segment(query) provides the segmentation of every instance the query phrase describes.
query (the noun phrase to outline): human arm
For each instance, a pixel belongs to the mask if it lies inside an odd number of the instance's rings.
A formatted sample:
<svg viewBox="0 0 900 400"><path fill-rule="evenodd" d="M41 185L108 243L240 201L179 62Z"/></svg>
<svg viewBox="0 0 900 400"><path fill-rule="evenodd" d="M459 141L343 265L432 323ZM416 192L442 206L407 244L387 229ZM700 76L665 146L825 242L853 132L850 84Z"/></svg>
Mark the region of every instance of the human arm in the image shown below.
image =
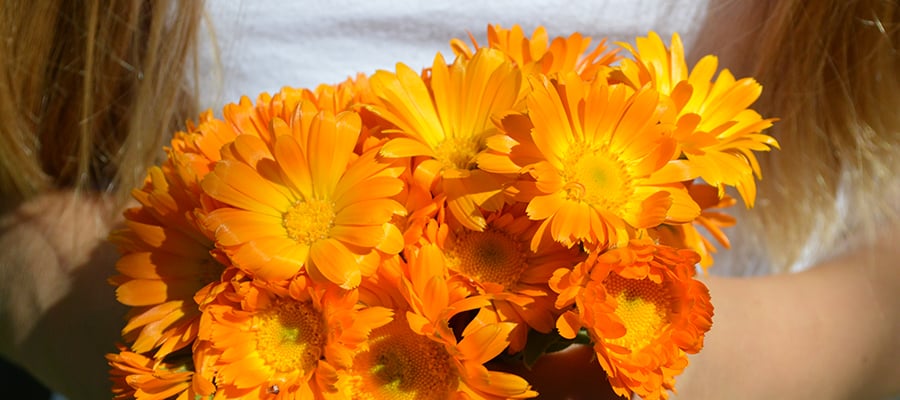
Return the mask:
<svg viewBox="0 0 900 400"><path fill-rule="evenodd" d="M61 191L38 196L3 214L0 218L0 333L0 351L2 355L21 365L45 384L72 400L109 398L108 368L103 354L114 351L125 308L115 301L114 289L106 282L112 272L117 253L105 239L117 213L107 201L96 195L71 191Z"/></svg>
<svg viewBox="0 0 900 400"><path fill-rule="evenodd" d="M752 278L732 278L710 277L707 281L716 310L712 329L707 335L704 349L690 360L690 364L676 385L679 399L750 399L773 398L798 399L881 399L900 392L900 274L897 262L900 258L895 229L881 236L878 242L851 252L799 273Z"/></svg>

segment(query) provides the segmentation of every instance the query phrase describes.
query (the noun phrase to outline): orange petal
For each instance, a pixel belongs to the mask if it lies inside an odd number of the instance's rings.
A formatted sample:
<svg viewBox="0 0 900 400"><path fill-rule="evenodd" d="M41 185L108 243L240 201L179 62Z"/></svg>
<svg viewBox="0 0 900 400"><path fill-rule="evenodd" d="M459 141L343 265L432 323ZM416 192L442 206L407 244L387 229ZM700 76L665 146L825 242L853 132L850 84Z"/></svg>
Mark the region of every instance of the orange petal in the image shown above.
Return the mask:
<svg viewBox="0 0 900 400"><path fill-rule="evenodd" d="M434 157L434 152L430 147L418 140L409 138L402 137L393 139L384 144L380 150L380 154L385 157L391 158L395 158L419 156L429 156Z"/></svg>
<svg viewBox="0 0 900 400"><path fill-rule="evenodd" d="M377 246L380 242L384 231L382 225L366 225L362 226L336 225L329 231L329 236L346 244L353 245L365 248L371 248Z"/></svg>
<svg viewBox="0 0 900 400"><path fill-rule="evenodd" d="M226 246L236 245L253 240L270 237L287 237L287 233L283 225L283 218L257 212L228 208L221 208L211 212L207 217L208 228L215 232L217 242Z"/></svg>
<svg viewBox="0 0 900 400"><path fill-rule="evenodd" d="M291 204L285 193L279 190L270 182L264 179L247 165L229 160L221 160L216 166L214 172L206 176L201 183L202 187L207 194L220 201L242 209L251 210L272 215L280 215L282 210L288 209Z"/></svg>
<svg viewBox="0 0 900 400"><path fill-rule="evenodd" d="M509 334L516 325L513 323L499 323L485 326L478 329L462 339L456 346L466 359L477 363L482 364L499 354L509 345Z"/></svg>
<svg viewBox="0 0 900 400"><path fill-rule="evenodd" d="M556 327L558 332L563 338L570 339L574 339L582 326L581 318L579 317L577 313L571 311L567 311L558 318L556 322Z"/></svg>
<svg viewBox="0 0 900 400"><path fill-rule="evenodd" d="M295 139L290 136L281 136L276 139L274 154L275 158L282 170L284 176L297 192L303 194L304 197L310 197L312 193L312 179L309 172L309 165L305 154Z"/></svg>
<svg viewBox="0 0 900 400"><path fill-rule="evenodd" d="M316 270L327 279L345 289L351 289L357 287L361 281L361 273L355 259L350 251L345 246L335 239L326 239L318 241L311 246L310 253L310 257Z"/></svg>

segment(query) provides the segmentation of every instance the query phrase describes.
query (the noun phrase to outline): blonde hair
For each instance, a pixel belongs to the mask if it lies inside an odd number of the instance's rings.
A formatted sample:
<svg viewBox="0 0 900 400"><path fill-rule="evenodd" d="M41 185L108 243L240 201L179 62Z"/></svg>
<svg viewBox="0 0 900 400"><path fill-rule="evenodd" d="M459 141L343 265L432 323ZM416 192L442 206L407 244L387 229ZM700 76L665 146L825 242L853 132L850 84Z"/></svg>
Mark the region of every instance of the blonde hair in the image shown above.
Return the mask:
<svg viewBox="0 0 900 400"><path fill-rule="evenodd" d="M742 239L753 240L750 249L756 256L767 255L768 270L783 271L800 263L813 262L853 245L872 239L877 229L898 222L898 178L900 171L897 153L900 148L900 61L897 47L900 43L900 9L896 1L870 0L826 0L813 2L798 0L715 3L709 13L710 22L700 36L698 50L722 54L723 63L734 68L739 75L756 77L764 86L763 95L756 106L764 115L780 119L770 132L779 140L782 149L762 156L763 175L756 208L742 216L748 232ZM817 254L808 254L810 243L818 249Z"/></svg>
<svg viewBox="0 0 900 400"><path fill-rule="evenodd" d="M185 62L192 47L202 9L202 2L121 0L99 1L34 0L9 2L3 7L0 23L3 41L0 45L0 148L0 192L4 199L0 204L2 210L38 193L59 188L83 188L125 192L143 180L144 169L160 152L162 141L187 118L197 113L185 85Z"/></svg>

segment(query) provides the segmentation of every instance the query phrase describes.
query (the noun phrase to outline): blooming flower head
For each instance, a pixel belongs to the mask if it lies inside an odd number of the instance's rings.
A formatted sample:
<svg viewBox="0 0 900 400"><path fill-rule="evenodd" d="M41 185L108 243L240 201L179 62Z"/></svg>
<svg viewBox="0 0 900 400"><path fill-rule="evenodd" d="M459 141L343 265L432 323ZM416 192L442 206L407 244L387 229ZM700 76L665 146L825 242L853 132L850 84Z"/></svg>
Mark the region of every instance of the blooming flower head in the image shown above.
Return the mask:
<svg viewBox="0 0 900 400"><path fill-rule="evenodd" d="M635 229L654 227L664 222L688 222L697 216L700 210L679 181L660 180L654 174L675 158L675 144L665 125L659 123L659 95L651 89L633 90L625 85L608 85L603 80L585 81L572 73L557 80L534 78L530 81L534 88L526 100L528 121L521 122L523 118L506 118L503 125L509 136L518 138L511 147L501 141L489 141L492 152L509 158L508 166L516 165L531 175L535 194L528 202L527 212L531 219L543 221L531 246L536 246L544 234L568 246L581 242L602 246L627 244Z"/></svg>
<svg viewBox="0 0 900 400"><path fill-rule="evenodd" d="M510 353L516 353L524 347L529 328L546 334L552 331L558 311L554 306L555 296L547 284L555 269L570 267L584 258L578 247L568 248L554 241L546 241L534 251L530 248L531 240L538 228L539 222L528 219L523 202L504 208L487 216L485 229L481 231L470 230L451 221L427 233L441 247L444 260L451 274L458 275L463 278L473 294L492 294L492 305L481 308L476 320L483 322L512 322L516 324L511 334Z"/></svg>
<svg viewBox="0 0 900 400"><path fill-rule="evenodd" d="M551 41L544 26L538 26L529 38L525 36L521 26L515 25L508 29L498 25L489 25L487 31L487 47L500 50L512 60L527 74L538 74L551 75L562 72L575 72L587 80L599 76L604 78L610 69L610 65L617 60L616 51L609 51L603 39L592 51L588 52L592 39L575 32L568 37L556 37ZM472 58L473 52L461 39L452 39L451 45L458 56ZM471 37L476 52L479 47L478 43Z"/></svg>
<svg viewBox="0 0 900 400"><path fill-rule="evenodd" d="M429 76L424 78L405 65L398 63L396 72L378 71L369 79L372 90L381 99L382 104L370 107L374 112L392 123L401 135L385 144L379 153L387 158L422 157L423 161L416 163L414 175L416 184L445 195L449 210L469 229L482 229L485 223L481 209L496 210L504 204L503 186L506 179L477 169L476 156L485 149L485 139L496 132L494 119L514 109L520 98L521 72L498 51L490 49L481 49L469 59L458 59L448 66L440 54L435 57Z"/></svg>
<svg viewBox="0 0 900 400"><path fill-rule="evenodd" d="M483 364L503 350L508 342L506 338L513 324L494 324L481 327L458 342L452 337L444 339L422 334L413 330L404 318L399 317L392 322L371 332L366 348L355 355L352 369L340 376L338 385L347 398L358 400L397 400L489 399L494 400L528 398L536 396L525 380L511 374L486 370Z"/></svg>
<svg viewBox="0 0 900 400"><path fill-rule="evenodd" d="M712 308L708 291L702 283L694 279L694 266L700 257L691 250L680 250L654 244L648 241L635 240L625 247L610 250L598 255L582 268L571 271L560 270L551 282L554 289L560 291L565 304L575 304L576 310L568 311L556 323L562 336L571 337L582 327L588 330L601 365L607 373L610 382L617 393L624 396L634 393L646 399L668 398L667 390L674 389L674 376L680 373L687 365L686 353L696 353L702 348L704 335L711 328Z"/></svg>
<svg viewBox="0 0 900 400"><path fill-rule="evenodd" d="M225 122L232 127L237 134L257 136L268 144L272 144L278 132L271 126L276 119L285 122L293 122L297 110L304 101L309 102L309 94L306 90L289 87L284 87L273 96L265 92L260 94L255 102L245 95L236 103L227 104L223 109L223 114ZM307 118L313 116L308 114Z"/></svg>
<svg viewBox="0 0 900 400"><path fill-rule="evenodd" d="M745 203L752 208L756 193L754 176L758 178L761 174L754 151L768 151L779 146L775 138L759 133L772 125L773 119L763 119L757 112L748 108L759 96L762 89L760 84L751 78L736 79L727 69L723 69L714 80L717 69L717 58L713 56L703 57L692 70L687 67L680 37L674 33L669 49L657 34L652 33L647 37L637 38L636 47L624 45L634 56L635 60L625 59L611 80L620 81L637 88L649 85L670 99L675 113L672 117L678 126L675 136L686 159L667 172L687 180L698 177L718 188L720 197L724 194L724 186L736 187Z"/></svg>
<svg viewBox="0 0 900 400"><path fill-rule="evenodd" d="M240 135L223 151L224 157L202 183L205 192L223 205L209 213L207 224L216 234L216 240L236 266L267 280L288 279L305 268L314 279L331 281L345 288L357 287L363 274L373 273L364 260L379 251L396 255L404 244L401 233L390 221L394 215L406 213L402 205L392 198L403 190L403 182L397 178L404 168L377 159L375 150L358 155L354 152L360 132L360 117L354 112L331 113L317 110L311 103L301 101L289 122L276 118L272 120L270 132L257 135ZM272 137L270 147L262 137Z"/></svg>
<svg viewBox="0 0 900 400"><path fill-rule="evenodd" d="M362 123L362 128L355 152L360 154L372 147L381 145L380 141L384 138L381 130L391 125L366 107L381 102L372 91L367 74L358 73L356 76L334 85L321 84L313 90L303 90L303 99L311 102L320 110L325 110L335 114L346 111L353 111L359 113Z"/></svg>
<svg viewBox="0 0 900 400"><path fill-rule="evenodd" d="M254 397L259 398L277 394L287 398L322 398L324 393L334 392L338 369L348 367L351 356L372 330L389 322L392 314L390 310L380 307L368 307L359 305L354 291L343 291L317 287L299 275L286 286L274 284L262 287L251 281L245 281L237 284L231 298L237 302L224 301L207 306L208 319L201 332L201 339L210 346L205 350L214 361L207 368L214 373L218 393L228 398Z"/></svg>
<svg viewBox="0 0 900 400"><path fill-rule="evenodd" d="M189 123L187 132L179 132L172 141L167 160L160 166L150 168L143 187L132 192L140 206L125 211L125 228L111 233L110 240L117 245L122 255L116 264L118 275L110 279L116 287L117 299L123 304L134 307L129 314L129 320L123 330L123 335L130 341L132 350L139 352L155 351L158 358L189 345L196 337L200 307L215 291L221 273L228 262L215 251L212 232L205 229L201 208L204 200L198 182L208 173L212 161L203 150L229 136L228 132L221 132L209 113L204 113L198 126Z"/></svg>
<svg viewBox="0 0 900 400"><path fill-rule="evenodd" d="M351 399L433 399L459 398L488 399L527 398L536 396L524 379L507 373L488 371L484 364L508 347L510 333L515 324L490 322L482 324L473 323L453 329L451 322L466 313L488 305L490 296L483 295L470 295L463 282L450 276L440 249L436 245L425 242L418 246L409 247L404 254L409 261L391 266L384 273L382 284L396 280L403 298L394 304L396 312L394 321L373 331L366 342L353 358L352 367L345 371L339 371L338 392Z"/></svg>

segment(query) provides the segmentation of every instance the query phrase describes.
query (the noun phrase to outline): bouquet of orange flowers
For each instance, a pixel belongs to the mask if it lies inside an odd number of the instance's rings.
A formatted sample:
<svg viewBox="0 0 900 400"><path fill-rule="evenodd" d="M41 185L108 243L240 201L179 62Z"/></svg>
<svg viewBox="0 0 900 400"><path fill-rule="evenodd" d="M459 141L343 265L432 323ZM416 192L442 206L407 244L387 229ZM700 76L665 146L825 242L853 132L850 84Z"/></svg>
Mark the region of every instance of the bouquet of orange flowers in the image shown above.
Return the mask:
<svg viewBox="0 0 900 400"><path fill-rule="evenodd" d="M420 73L404 65L313 89L286 89L225 106L222 119L207 111L174 136L162 164L150 168L144 186L132 193L140 205L125 212L126 226L110 236L122 252L114 278L118 300L130 308L119 353L109 355L115 398L491 399L530 398L538 394L522 376L490 369L490 361L500 357L530 364L543 354L576 343L591 345L616 394L666 399L690 353L700 352L713 312L707 288L694 278L697 266L709 267L715 246L699 233L702 228L727 248L728 242L720 228L735 222L720 210L737 202L724 192L730 186L752 207L759 170L754 153L778 146L773 138L761 133L773 123L749 108L762 89L754 79L736 79L710 55L688 69L677 34L668 46L654 33L613 50L578 34L550 39L542 27L527 38L520 28L488 27L486 45L452 39L453 60L436 55L433 65Z"/></svg>

